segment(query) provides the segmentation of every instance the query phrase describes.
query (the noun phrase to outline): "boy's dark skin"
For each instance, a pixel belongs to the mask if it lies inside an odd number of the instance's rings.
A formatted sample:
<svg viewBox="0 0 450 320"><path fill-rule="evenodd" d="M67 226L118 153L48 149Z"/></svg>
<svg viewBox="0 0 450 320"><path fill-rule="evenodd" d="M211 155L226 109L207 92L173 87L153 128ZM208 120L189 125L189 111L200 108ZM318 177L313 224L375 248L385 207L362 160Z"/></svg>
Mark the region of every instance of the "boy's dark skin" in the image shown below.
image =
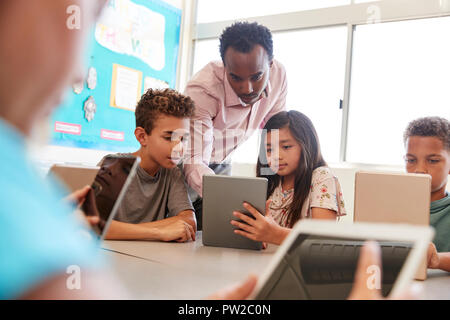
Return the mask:
<svg viewBox="0 0 450 320"><path fill-rule="evenodd" d="M259 100L268 83L270 73L270 69L273 65L273 61L270 61L266 50L260 45L256 45L249 53L243 53L236 50L232 47L230 47L226 50L224 60L225 61L224 65L228 81L236 94L244 103L252 105Z"/></svg>

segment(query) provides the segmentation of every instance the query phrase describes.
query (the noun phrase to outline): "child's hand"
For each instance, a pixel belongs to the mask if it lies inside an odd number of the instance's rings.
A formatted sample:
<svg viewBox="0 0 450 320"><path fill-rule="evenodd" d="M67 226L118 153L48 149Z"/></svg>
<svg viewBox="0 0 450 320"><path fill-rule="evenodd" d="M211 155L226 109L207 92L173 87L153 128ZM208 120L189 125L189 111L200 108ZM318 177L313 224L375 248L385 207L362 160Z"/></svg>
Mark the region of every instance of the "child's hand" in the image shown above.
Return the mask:
<svg viewBox="0 0 450 320"><path fill-rule="evenodd" d="M233 215L237 218L243 221L243 222L232 220L230 224L242 230L234 230L235 233L243 236L255 241L259 241L277 244L280 244L284 238L281 234L281 228L274 220L269 211L269 207L271 200L266 201L266 216L263 215L248 203L243 204L244 208L248 210L253 215L254 219L240 212L234 211Z"/></svg>
<svg viewBox="0 0 450 320"><path fill-rule="evenodd" d="M433 243L430 243L427 253L427 264L428 268L433 269L438 269L440 264L440 259L435 246Z"/></svg>

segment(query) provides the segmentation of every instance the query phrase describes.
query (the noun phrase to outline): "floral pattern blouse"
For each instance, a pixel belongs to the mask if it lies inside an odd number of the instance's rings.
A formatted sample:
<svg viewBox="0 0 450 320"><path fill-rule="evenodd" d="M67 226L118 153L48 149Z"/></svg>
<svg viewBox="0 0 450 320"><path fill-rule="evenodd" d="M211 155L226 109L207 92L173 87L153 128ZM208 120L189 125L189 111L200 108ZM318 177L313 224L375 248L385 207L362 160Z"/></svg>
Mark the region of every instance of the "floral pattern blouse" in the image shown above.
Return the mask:
<svg viewBox="0 0 450 320"><path fill-rule="evenodd" d="M319 167L313 171L311 185L311 190L308 198L307 199L308 203L300 218L311 218L311 209L314 207L328 209L336 212L338 218L342 216L346 215L345 205L344 204L342 190L338 180L332 173L328 167ZM273 194L268 198L272 200L269 209L275 221L281 226L288 227L288 217L287 212L293 198L294 193L294 189L286 190L282 190L281 182L280 185L274 190Z"/></svg>

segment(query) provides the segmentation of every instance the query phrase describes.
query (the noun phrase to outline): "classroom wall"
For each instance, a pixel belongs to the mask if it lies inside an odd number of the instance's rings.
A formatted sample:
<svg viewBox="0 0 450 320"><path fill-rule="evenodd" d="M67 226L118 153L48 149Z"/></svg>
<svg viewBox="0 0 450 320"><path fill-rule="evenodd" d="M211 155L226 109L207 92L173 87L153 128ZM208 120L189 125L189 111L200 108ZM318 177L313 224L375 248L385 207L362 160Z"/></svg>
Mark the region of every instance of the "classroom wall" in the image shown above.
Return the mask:
<svg viewBox="0 0 450 320"><path fill-rule="evenodd" d="M64 147L53 145L47 145L46 141L48 141L50 136L49 132L51 120L49 118L48 121L41 123L34 129L32 141L28 145L31 157L43 174L46 174L51 165L56 164L74 164L79 165L94 166L106 155L112 153L111 151L78 148ZM183 0L159 0L180 9L183 9Z"/></svg>

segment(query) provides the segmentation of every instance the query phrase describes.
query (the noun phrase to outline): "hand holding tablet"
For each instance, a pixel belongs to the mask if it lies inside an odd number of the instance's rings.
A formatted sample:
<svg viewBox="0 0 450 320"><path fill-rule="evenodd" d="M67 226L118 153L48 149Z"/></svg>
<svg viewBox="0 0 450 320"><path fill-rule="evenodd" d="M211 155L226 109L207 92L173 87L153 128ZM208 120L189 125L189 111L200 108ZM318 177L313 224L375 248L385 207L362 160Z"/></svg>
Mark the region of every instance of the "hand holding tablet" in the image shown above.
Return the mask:
<svg viewBox="0 0 450 320"><path fill-rule="evenodd" d="M280 226L273 218L270 212L269 207L272 200L266 200L266 210L265 208L266 215L261 214L256 208L245 202L242 206L254 217L252 218L242 212L234 211L233 215L241 221L231 220L230 224L238 228L234 230L234 233L255 241L259 241L263 242L263 249L269 243L280 245L289 233L289 230Z"/></svg>
<svg viewBox="0 0 450 320"><path fill-rule="evenodd" d="M325 221L303 220L296 224L289 236L278 250L270 264L260 278L251 298L272 300L281 299L301 300L306 299L346 299L350 295L355 277L360 251L366 241L371 240L377 241L381 247L382 267L379 271L375 268L366 271L372 272L373 289L382 292L383 296L395 297L405 290L412 279L427 251L428 245L434 233L433 229L429 227L402 225L370 224L359 223L346 225Z"/></svg>

